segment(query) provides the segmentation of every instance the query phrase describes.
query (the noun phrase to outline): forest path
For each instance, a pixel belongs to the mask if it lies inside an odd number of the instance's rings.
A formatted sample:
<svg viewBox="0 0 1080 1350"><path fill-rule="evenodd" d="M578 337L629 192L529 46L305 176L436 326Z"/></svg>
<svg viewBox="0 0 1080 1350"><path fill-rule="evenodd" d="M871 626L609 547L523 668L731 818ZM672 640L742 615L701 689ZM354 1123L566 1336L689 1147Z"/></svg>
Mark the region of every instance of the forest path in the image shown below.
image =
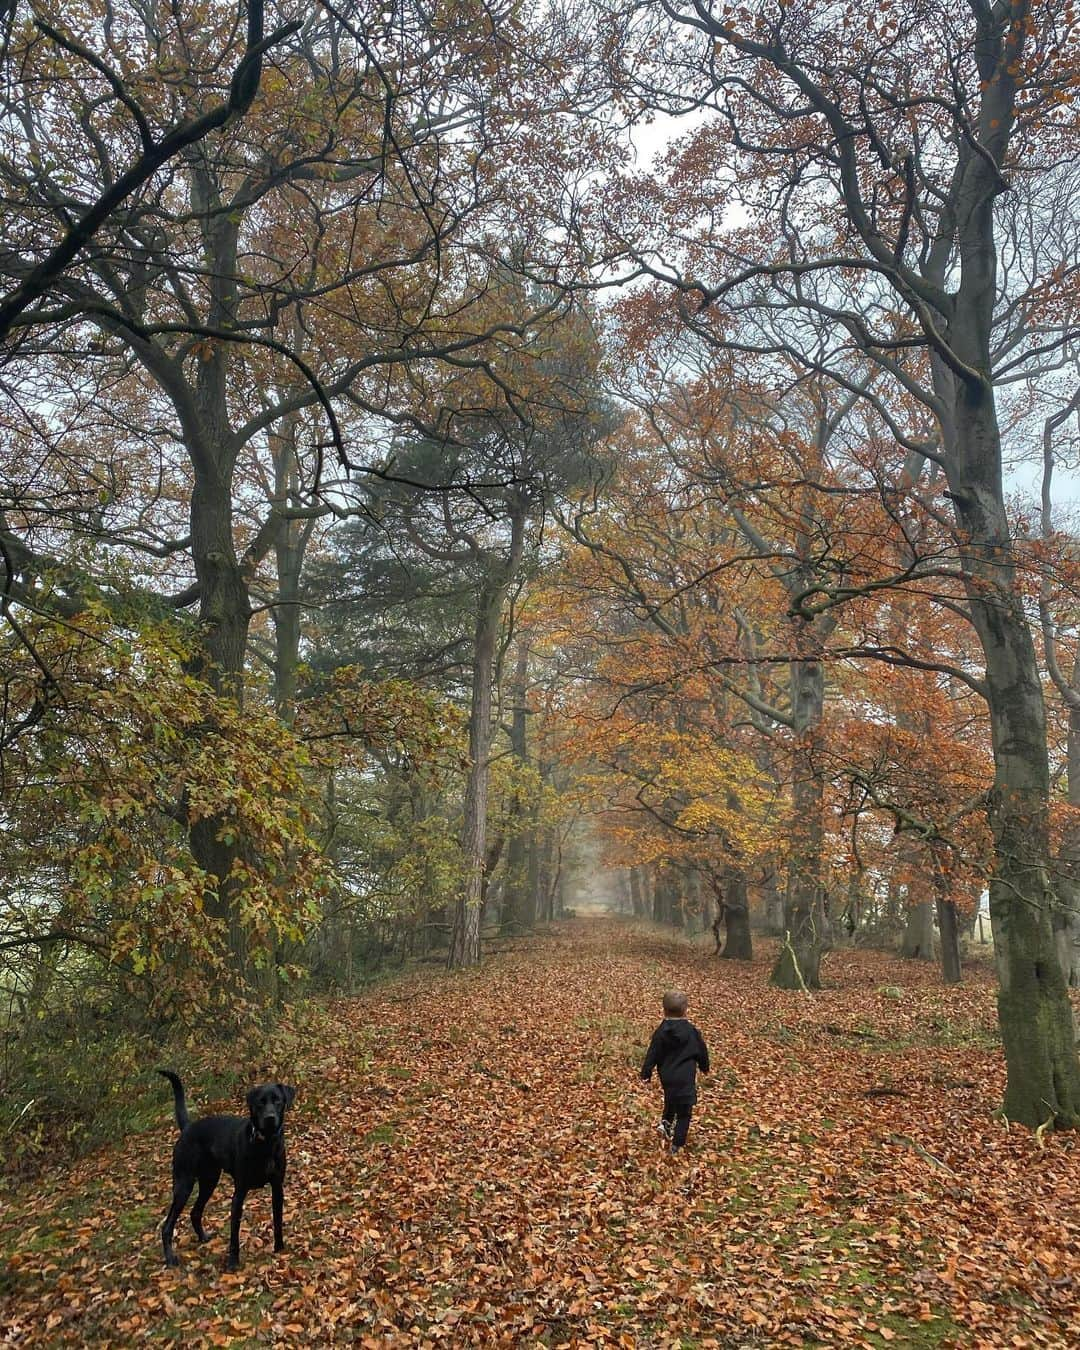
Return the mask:
<svg viewBox="0 0 1080 1350"><path fill-rule="evenodd" d="M230 1187L225 1182L207 1212L215 1240L197 1248L185 1215L178 1229L179 1270L162 1268L158 1232L167 1200L172 1108L163 1085L160 1126L6 1201L0 1214L0 1345L225 1345L460 1346L1041 1345L1080 1345L1080 1140L1068 1135L1037 1141L992 1119L1003 1086L990 982L984 971L959 988L941 988L935 970L870 953L834 952L825 965L831 987L813 998L768 988L768 952L748 966L718 961L706 948L611 920L578 920L493 957L479 970L450 975L414 973L333 1005L334 1044L306 1048L290 1130L284 1254L272 1256L268 1194L248 1196L239 1273L221 1272ZM664 988L682 986L714 1057L684 1156L666 1156L655 1130L660 1093L635 1081ZM196 1109L207 1109L196 1082L189 1083Z"/></svg>

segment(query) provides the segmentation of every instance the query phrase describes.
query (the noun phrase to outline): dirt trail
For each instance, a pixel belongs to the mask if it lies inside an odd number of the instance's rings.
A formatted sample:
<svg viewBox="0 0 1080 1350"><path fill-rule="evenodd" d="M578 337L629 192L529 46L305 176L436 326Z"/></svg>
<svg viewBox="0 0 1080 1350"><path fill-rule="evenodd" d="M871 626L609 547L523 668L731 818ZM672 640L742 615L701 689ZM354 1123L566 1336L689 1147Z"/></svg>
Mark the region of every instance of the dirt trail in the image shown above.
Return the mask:
<svg viewBox="0 0 1080 1350"><path fill-rule="evenodd" d="M285 1254L271 1255L268 1195L248 1197L240 1273L221 1273L229 1189L224 1183L206 1215L216 1239L199 1249L184 1218L178 1232L179 1271L162 1268L157 1231L166 1206L172 1130L164 1091L161 1126L4 1205L0 1227L0 1345L123 1345L159 1341L199 1345L634 1345L1080 1345L1080 1140L1008 1131L992 1118L1002 1087L990 984L981 976L957 990L939 987L935 972L869 954L835 953L826 966L833 987L812 999L767 988L767 951L750 967L721 962L695 947L608 920L587 920L520 944L476 971L452 976L413 975L335 1007L338 1042L310 1056L290 1125ZM664 1156L654 1129L659 1096L634 1081L664 987L683 986L715 1057L684 1158Z"/></svg>

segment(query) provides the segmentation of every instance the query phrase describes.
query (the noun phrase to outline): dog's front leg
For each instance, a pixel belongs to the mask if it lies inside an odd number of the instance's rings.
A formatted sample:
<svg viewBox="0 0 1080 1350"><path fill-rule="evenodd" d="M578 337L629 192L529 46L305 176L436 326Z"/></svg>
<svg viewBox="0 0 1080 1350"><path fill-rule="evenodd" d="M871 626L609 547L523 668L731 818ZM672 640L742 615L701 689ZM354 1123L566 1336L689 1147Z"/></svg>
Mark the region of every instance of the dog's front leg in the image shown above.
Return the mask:
<svg viewBox="0 0 1080 1350"><path fill-rule="evenodd" d="M281 1180L271 1180L271 1190L274 1236L274 1251L279 1252L284 1249L283 1230L283 1186Z"/></svg>
<svg viewBox="0 0 1080 1350"><path fill-rule="evenodd" d="M239 1265L239 1245L240 1227L243 1207L246 1196L246 1189L238 1182L232 1198L230 1222L230 1235L229 1248L226 1266L226 1270L236 1270Z"/></svg>

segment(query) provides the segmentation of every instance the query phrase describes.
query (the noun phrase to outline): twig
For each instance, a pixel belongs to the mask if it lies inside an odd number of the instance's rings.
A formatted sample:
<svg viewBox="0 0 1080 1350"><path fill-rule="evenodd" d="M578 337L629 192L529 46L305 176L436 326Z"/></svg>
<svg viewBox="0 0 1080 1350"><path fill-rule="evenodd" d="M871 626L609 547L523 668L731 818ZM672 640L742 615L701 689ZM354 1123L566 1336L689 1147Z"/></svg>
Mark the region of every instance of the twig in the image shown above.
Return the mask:
<svg viewBox="0 0 1080 1350"><path fill-rule="evenodd" d="M35 1099L30 1099L8 1125L4 1133L5 1137L11 1134L24 1116L28 1113L35 1104Z"/></svg>
<svg viewBox="0 0 1080 1350"><path fill-rule="evenodd" d="M916 1141L907 1135L894 1133L889 1135L889 1140L909 1147L919 1156L942 1170L946 1171L951 1176L957 1176L956 1172L940 1159L931 1153Z"/></svg>

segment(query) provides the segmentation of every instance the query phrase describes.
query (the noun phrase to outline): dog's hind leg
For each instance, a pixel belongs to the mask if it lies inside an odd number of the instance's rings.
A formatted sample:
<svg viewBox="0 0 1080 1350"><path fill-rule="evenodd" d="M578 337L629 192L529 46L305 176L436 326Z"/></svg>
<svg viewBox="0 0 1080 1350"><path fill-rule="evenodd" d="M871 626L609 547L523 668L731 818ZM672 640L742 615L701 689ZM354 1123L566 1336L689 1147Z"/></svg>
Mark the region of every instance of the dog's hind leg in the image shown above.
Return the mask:
<svg viewBox="0 0 1080 1350"><path fill-rule="evenodd" d="M274 1238L274 1251L279 1252L284 1249L283 1230L283 1201L284 1195L282 1182L276 1180L271 1182L271 1191Z"/></svg>
<svg viewBox="0 0 1080 1350"><path fill-rule="evenodd" d="M221 1174L220 1170L210 1170L198 1175L198 1194L191 1212L191 1222L197 1238L200 1243L206 1242L211 1235L203 1229L202 1218L204 1210L218 1183Z"/></svg>
<svg viewBox="0 0 1080 1350"><path fill-rule="evenodd" d="M194 1178L184 1177L175 1180L172 1202L162 1228L162 1236L165 1264L169 1266L177 1266L179 1262L173 1249L173 1236L176 1223L186 1204L194 1185Z"/></svg>

